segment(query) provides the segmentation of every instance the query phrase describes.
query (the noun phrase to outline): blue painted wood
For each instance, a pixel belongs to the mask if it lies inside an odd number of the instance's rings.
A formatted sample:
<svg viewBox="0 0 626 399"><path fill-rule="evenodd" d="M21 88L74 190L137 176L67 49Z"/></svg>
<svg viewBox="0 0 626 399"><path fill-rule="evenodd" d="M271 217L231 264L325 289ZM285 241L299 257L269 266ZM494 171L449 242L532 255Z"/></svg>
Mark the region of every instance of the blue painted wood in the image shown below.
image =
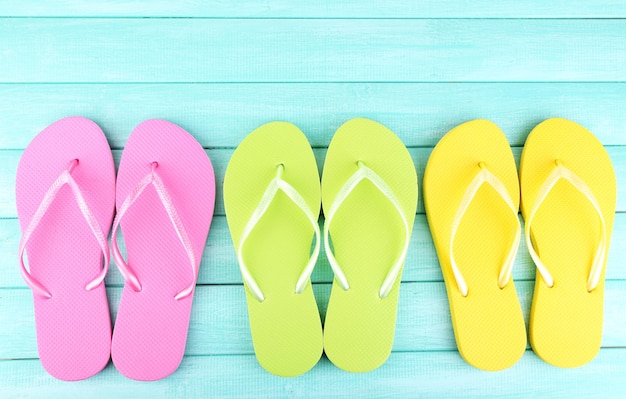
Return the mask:
<svg viewBox="0 0 626 399"><path fill-rule="evenodd" d="M202 258L198 284L242 284L235 252L224 216L215 216ZM442 276L425 215L421 214L416 217L405 267L402 277L402 282L423 282L442 281ZM26 287L17 269L17 250L21 233L17 219L0 219L0 252L5 260L0 265L0 288ZM608 260L606 278L612 280L626 280L626 264L623 258L623 253L626 246L626 213L617 213ZM528 253L524 240L522 240L513 270L513 278L517 281L535 280L535 267ZM313 282L332 282L333 276L328 261L322 252L311 278ZM105 281L108 286L123 286L123 277L113 265ZM125 254L124 241L120 238L118 242L122 253Z"/></svg>
<svg viewBox="0 0 626 399"><path fill-rule="evenodd" d="M80 115L92 119L100 125L114 149L123 148L131 131L143 120L156 117L169 120L182 126L195 136L205 148L235 147L251 131L262 124L274 120L284 120L296 124L307 136L313 147L326 147L338 126L353 117L367 117L385 124L397 134L407 146L433 147L444 134L459 123L478 118L489 119L496 123L506 135L511 145L522 146L529 131L542 120L556 116L575 120L593 132L604 145L626 145L626 123L626 83L488 83L342 83L308 84L71 84L0 84L0 149L24 149L33 137L49 124L63 116Z"/></svg>
<svg viewBox="0 0 626 399"><path fill-rule="evenodd" d="M0 151L0 203L0 217L16 217L14 189L15 173L22 151ZM621 212L626 211L626 173L622 172L626 170L626 146L612 146L607 148L617 174L618 188L617 211ZM419 194L418 213L424 213L424 207L422 199L421 186L423 173L432 148L426 147L413 147L408 149L413 159L418 174ZM212 161L217 182L222 182L225 171L233 149L215 149L206 151ZM218 183L216 193L215 215L224 215L222 188ZM314 152L320 173L323 169L326 148L317 148ZM522 148L513 146L512 150L518 165ZM113 153L114 161L118 164L122 151L114 149Z"/></svg>
<svg viewBox="0 0 626 399"><path fill-rule="evenodd" d="M396 20L278 19L269 21L256 19L99 19L54 18L50 19L0 19L0 43L11 43L11 48L0 60L0 82L334 82L391 81L396 82L485 81L514 82L623 81L626 77L626 20L556 20L494 19Z"/></svg>
<svg viewBox="0 0 626 399"><path fill-rule="evenodd" d="M79 0L22 0L3 5L0 14L6 16L34 16L39 17L62 16L99 17L103 16L142 17L198 17L221 18L225 17L270 18L298 17L313 18L495 18L572 18L576 17L593 18L617 18L626 16L626 6L622 1L616 0L603 1L602 5L582 0L562 0L548 1L536 0L502 1L476 0L469 3L463 0L450 0L446 1L430 0L416 2L412 0L396 0L392 3L383 0L369 1L352 0L320 1L315 2L282 0L268 0L261 2L253 0L234 1L202 0L169 1L165 0L136 0L129 2L114 0L83 1Z"/></svg>
<svg viewBox="0 0 626 399"><path fill-rule="evenodd" d="M204 285L198 287L195 296L186 355L213 355L254 354L250 335L243 285ZM402 283L399 303L397 325L393 349L397 352L432 351L449 351L457 349L449 314L445 285L441 282ZM5 327L0 330L0 359L5 358L21 359L36 358L37 354L31 292L26 289L0 289L0 294L4 298L0 320ZM611 280L606 283L603 338L602 347L626 347L626 325L623 321L623 311L626 306L626 280ZM527 326L531 306L534 281L515 281ZM313 285L321 317L325 317L331 286L326 283ZM108 290L112 319L115 320L122 288L109 286Z"/></svg>
<svg viewBox="0 0 626 399"><path fill-rule="evenodd" d="M622 397L626 389L626 303L626 134L626 85L626 19L626 2L614 0L603 2L522 0L517 2L405 0L363 2L355 0L300 2L280 0L226 2L217 0L155 1L26 0L1 3L0 13L0 398L143 397L464 397ZM481 372L464 363L455 350L444 286L421 203L403 276L394 352L384 366L369 374L342 373L325 359L309 373L294 379L275 378L262 370L254 360L241 281L223 211L220 183L233 148L254 128L273 119L297 123L313 145L321 169L326 148L335 130L347 119L366 116L390 126L410 148L420 179L432 147L450 128L470 119L487 118L502 126L517 159L529 130L544 119L556 116L572 119L592 130L608 149L618 176L618 207L608 267L603 348L595 361L573 371L550 367L528 351L517 365L500 373ZM198 138L214 162L218 184L216 215L203 258L187 349L181 368L168 379L148 384L126 380L111 366L91 380L64 384L45 374L37 359L31 294L19 277L16 260L20 232L16 218L13 189L17 160L30 140L50 122L70 114L92 118L104 129L117 161L131 130L144 119L159 117L178 123ZM523 243L513 272L526 320L529 313L535 270ZM333 273L322 255L312 278L320 310L324 315ZM112 314L116 314L123 280L113 266L107 281Z"/></svg>
<svg viewBox="0 0 626 399"><path fill-rule="evenodd" d="M46 375L36 360L0 362L0 383L3 387L3 393L12 398L101 398L132 399L143 397L158 399L175 397L194 398L346 398L442 398L509 398L513 399L532 398L621 398L626 388L626 349L608 349L602 351L591 364L577 369L560 369L544 363L531 352L526 352L518 364L503 372L485 372L467 366L456 352L419 352L393 353L382 367L370 373L347 373L336 368L325 358L307 374L289 379L269 375L260 368L253 355L186 357L177 372L167 379L151 383L143 383L125 379L110 365L100 374L89 380L75 383L63 383Z"/></svg>

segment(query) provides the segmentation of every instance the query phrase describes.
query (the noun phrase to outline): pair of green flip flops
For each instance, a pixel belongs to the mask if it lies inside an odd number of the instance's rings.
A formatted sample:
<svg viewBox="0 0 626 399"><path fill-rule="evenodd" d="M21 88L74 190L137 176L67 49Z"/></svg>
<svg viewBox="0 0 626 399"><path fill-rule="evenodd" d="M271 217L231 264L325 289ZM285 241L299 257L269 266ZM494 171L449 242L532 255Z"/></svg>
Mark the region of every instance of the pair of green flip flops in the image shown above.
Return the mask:
<svg viewBox="0 0 626 399"><path fill-rule="evenodd" d="M369 371L383 364L391 352L393 341L401 276L417 206L417 177L410 154L397 136L383 125L367 119L352 119L340 127L329 145L321 181L313 152L304 134L294 125L282 122L267 123L249 134L234 152L226 171L224 182L224 198L226 214L244 282L253 343L258 362L269 372L282 376L294 376L306 372L317 363L323 351L337 367L354 372ZM323 330L310 278L322 245L335 275ZM324 229L320 229L318 221L321 204L325 215Z"/></svg>

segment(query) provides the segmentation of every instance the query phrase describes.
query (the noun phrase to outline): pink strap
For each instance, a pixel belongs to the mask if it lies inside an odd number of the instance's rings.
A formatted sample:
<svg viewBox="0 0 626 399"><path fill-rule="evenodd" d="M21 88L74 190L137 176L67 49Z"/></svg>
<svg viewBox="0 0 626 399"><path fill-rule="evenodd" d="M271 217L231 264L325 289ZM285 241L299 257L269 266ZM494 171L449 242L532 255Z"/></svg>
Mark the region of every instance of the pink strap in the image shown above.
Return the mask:
<svg viewBox="0 0 626 399"><path fill-rule="evenodd" d="M167 214L188 257L194 278L190 285L175 296L176 300L184 298L193 293L198 274L198 268L195 253L192 245L183 223L162 180L156 171L158 164L157 162L152 162L151 172L146 175L135 187L125 199L115 218L113 225L111 242L112 244L113 256L121 273L135 291L140 292L142 288L140 283L136 275L122 257L117 243L116 236L120 221L128 210L150 184L153 186Z"/></svg>
<svg viewBox="0 0 626 399"><path fill-rule="evenodd" d="M72 172L79 163L78 159L73 159L68 166L52 184L49 188L30 222L24 231L19 244L19 258L21 274L27 285L32 289L34 293L45 298L51 298L53 294L34 278L26 268L23 260L26 245L37 228L62 187L67 184L71 189L75 199L84 218L89 226L99 245L104 256L104 267L94 280L87 284L85 289L89 291L99 286L103 282L108 270L110 260L109 255L109 249L106 237L101 228L96 218L91 211L78 185L71 175Z"/></svg>

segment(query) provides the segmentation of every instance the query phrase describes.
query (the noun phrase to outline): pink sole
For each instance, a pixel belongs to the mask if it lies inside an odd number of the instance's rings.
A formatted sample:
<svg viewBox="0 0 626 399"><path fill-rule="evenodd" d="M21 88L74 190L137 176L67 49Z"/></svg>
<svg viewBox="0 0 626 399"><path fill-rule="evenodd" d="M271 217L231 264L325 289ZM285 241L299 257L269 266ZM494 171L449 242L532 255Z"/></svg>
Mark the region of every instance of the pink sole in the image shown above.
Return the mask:
<svg viewBox="0 0 626 399"><path fill-rule="evenodd" d="M137 292L127 283L124 288L114 329L112 344L112 356L114 364L121 373L131 379L149 381L163 378L175 371L181 362L185 349L193 295L175 301L174 296L188 286L194 278L188 258L172 225L153 187L149 186L129 209L120 223L128 254L127 262L142 286L141 292ZM177 125L161 120L149 120L140 124L132 133L123 152L117 179L117 210L140 180L150 172L152 162L158 162L158 170L188 233L197 259L201 259L213 214L215 195L215 185L213 168L204 150L192 136Z"/></svg>
<svg viewBox="0 0 626 399"><path fill-rule="evenodd" d="M53 376L62 380L81 380L92 376L104 368L110 357L111 323L104 284L88 292L84 287L97 276L102 267L102 253L98 243L81 213L69 187L65 186L61 190L26 246L26 254L31 275L50 291L52 297L48 300L34 294L34 302L38 349L42 365ZM69 117L53 123L36 136L25 150L18 167L16 182L16 198L19 220L23 231L29 223L49 187L74 158L80 160L72 174L104 233L108 235L114 210L115 170L110 148L103 133L95 123L82 117Z"/></svg>

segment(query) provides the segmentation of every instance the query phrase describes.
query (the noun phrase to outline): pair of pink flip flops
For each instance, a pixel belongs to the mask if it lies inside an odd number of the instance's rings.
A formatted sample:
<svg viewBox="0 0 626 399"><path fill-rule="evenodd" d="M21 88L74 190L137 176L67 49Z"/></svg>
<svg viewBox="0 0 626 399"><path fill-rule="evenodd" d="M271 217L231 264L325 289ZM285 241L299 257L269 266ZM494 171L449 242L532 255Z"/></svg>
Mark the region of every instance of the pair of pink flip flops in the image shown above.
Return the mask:
<svg viewBox="0 0 626 399"><path fill-rule="evenodd" d="M149 120L142 123L133 131L123 152L117 176L110 148L102 131L93 121L80 117L69 117L53 123L36 136L25 150L18 167L16 183L17 210L23 234L20 246L20 262L22 275L33 292L39 356L44 367L54 377L64 380L80 380L93 376L106 366L110 358L122 374L135 380L156 380L171 374L181 362L185 349L193 296L201 258L212 218L215 198L215 180L211 162L200 144L188 133L178 126L163 120ZM125 281L113 334L104 282L110 259L107 235L113 227L111 243L113 255ZM129 261L123 259L116 242L116 231L121 224ZM24 264L24 251L28 259L28 270ZM118 215L112 221L115 207Z"/></svg>

